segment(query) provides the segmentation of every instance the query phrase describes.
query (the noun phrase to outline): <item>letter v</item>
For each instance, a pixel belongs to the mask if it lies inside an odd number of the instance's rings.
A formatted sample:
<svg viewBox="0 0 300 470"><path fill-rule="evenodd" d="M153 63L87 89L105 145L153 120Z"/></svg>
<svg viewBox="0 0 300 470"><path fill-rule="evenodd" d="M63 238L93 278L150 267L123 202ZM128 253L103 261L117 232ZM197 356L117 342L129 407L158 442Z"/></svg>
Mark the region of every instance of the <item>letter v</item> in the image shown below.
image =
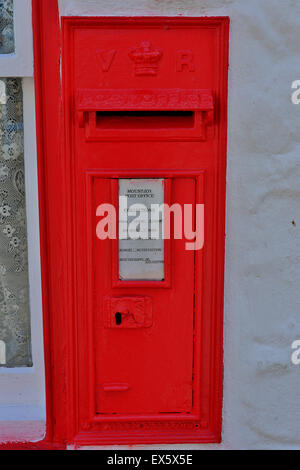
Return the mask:
<svg viewBox="0 0 300 470"><path fill-rule="evenodd" d="M102 65L102 70L103 72L107 72L110 68L111 66L116 53L116 50L114 49L110 50L99 50L97 51L97 55Z"/></svg>

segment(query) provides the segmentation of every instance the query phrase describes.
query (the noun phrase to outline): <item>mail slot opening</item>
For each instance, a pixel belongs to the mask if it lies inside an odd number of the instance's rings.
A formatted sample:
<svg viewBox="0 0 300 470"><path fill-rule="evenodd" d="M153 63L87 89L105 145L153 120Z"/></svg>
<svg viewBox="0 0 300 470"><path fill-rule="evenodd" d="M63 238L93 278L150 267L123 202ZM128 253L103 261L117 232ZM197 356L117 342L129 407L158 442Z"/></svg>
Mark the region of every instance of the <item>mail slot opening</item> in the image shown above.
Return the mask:
<svg viewBox="0 0 300 470"><path fill-rule="evenodd" d="M157 129L180 128L194 128L194 111L96 111L96 127L100 129Z"/></svg>

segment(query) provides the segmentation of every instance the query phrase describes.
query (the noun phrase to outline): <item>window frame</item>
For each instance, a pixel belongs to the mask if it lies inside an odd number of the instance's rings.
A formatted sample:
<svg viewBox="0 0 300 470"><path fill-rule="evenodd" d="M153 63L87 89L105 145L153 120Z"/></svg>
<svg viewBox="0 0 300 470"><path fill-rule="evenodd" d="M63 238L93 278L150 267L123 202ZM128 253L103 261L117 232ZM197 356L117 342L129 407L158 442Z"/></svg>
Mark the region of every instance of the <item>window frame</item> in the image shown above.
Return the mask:
<svg viewBox="0 0 300 470"><path fill-rule="evenodd" d="M29 367L0 367L0 388L2 392L0 399L0 429L7 430L6 435L12 440L27 440L28 424L30 428L30 440L42 439L45 433L45 383L43 333L41 281L40 246L38 195L36 137L35 100L33 67L32 0L14 0L14 29L15 51L9 54L0 54L0 78L22 78L24 138L24 159L28 257L29 299L32 357L33 366Z"/></svg>
<svg viewBox="0 0 300 470"><path fill-rule="evenodd" d="M14 36L15 48L14 52L6 54L0 54L0 70L1 77L33 77L33 58L32 35L32 15L31 0L14 0Z"/></svg>

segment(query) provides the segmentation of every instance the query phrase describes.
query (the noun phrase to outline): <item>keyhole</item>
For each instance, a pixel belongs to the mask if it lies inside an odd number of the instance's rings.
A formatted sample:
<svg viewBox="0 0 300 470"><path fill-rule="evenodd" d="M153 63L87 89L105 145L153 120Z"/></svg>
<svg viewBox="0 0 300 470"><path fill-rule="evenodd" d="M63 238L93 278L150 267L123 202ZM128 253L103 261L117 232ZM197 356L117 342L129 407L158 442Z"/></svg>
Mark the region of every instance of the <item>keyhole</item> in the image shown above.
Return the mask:
<svg viewBox="0 0 300 470"><path fill-rule="evenodd" d="M122 314L119 312L118 311L115 315L116 325L120 325L122 321Z"/></svg>

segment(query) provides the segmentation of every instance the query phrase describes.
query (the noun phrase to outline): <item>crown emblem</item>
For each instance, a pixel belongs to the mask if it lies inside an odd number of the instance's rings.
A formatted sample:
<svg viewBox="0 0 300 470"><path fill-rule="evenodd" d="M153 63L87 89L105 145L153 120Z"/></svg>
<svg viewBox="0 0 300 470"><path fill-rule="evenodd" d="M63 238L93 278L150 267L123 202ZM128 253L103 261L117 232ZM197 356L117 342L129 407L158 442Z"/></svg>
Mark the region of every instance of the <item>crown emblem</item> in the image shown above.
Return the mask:
<svg viewBox="0 0 300 470"><path fill-rule="evenodd" d="M140 45L130 50L128 55L135 65L135 75L141 76L142 75L156 75L158 71L158 63L162 56L162 51L157 48L153 48L149 41L142 41Z"/></svg>

